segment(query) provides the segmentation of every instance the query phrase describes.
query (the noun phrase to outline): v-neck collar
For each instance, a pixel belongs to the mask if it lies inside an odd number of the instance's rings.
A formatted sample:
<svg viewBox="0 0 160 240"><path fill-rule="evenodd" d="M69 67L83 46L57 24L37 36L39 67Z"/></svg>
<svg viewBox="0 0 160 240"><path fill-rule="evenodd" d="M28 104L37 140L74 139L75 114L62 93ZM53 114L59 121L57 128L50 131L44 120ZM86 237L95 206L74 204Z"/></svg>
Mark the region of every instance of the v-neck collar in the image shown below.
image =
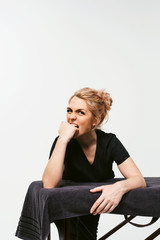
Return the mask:
<svg viewBox="0 0 160 240"><path fill-rule="evenodd" d="M98 149L99 143L99 138L97 129L95 130L97 137L96 149L93 163L91 164L88 159L81 146L78 142L76 139L76 141L79 147L82 154L85 158L89 165L89 166L93 166L95 163Z"/></svg>

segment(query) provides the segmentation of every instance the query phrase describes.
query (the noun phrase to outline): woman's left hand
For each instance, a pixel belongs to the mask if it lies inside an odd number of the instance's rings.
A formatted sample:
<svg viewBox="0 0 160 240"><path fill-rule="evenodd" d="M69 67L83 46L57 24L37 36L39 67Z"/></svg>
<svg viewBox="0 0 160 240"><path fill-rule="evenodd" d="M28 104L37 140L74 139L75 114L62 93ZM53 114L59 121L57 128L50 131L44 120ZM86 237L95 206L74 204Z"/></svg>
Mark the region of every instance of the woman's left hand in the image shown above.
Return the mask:
<svg viewBox="0 0 160 240"><path fill-rule="evenodd" d="M114 184L110 185L106 185L100 186L90 190L90 192L92 192L93 193L102 191L102 193L100 196L93 205L90 210L90 214L91 213L94 215L104 213L109 213L113 211L114 209L119 203L123 195L123 194L120 188L119 184Z"/></svg>

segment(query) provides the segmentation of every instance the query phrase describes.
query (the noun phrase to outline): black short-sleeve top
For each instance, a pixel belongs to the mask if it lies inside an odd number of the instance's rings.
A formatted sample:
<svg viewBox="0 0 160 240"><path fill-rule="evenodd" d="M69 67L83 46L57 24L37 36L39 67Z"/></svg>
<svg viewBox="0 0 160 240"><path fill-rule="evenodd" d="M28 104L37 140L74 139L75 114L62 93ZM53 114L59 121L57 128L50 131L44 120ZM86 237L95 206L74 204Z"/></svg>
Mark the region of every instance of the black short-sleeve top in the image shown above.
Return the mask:
<svg viewBox="0 0 160 240"><path fill-rule="evenodd" d="M104 181L111 178L114 178L114 173L112 169L113 162L115 161L118 165L125 161L130 155L115 134L111 133L107 133L99 129L96 129L97 139L97 144L95 156L94 160L92 164L90 164L87 158L80 145L76 139L71 139L67 146L66 150L64 163L65 165L63 175L63 179L85 182L95 182ZM58 138L57 136L53 143L50 151L49 158L50 158L56 144Z"/></svg>

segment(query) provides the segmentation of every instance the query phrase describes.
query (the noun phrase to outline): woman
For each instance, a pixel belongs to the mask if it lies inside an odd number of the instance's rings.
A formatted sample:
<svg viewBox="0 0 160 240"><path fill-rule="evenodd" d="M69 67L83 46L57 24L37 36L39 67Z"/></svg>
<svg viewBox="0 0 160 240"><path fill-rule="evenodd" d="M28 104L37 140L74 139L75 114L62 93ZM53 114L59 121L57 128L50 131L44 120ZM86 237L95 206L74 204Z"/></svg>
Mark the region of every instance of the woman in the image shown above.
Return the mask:
<svg viewBox="0 0 160 240"><path fill-rule="evenodd" d="M111 185L106 185L90 189L91 193L102 192L100 196L93 205L90 210L90 215L77 218L74 218L71 224L71 228L70 239L77 239L81 240L90 239L96 239L98 222L101 213L109 213L118 205L123 195L130 190L137 188L141 188L146 186L145 181L143 177L125 148L115 135L111 133L106 133L99 129L103 121L108 114L112 104L112 99L108 93L104 91L100 91L89 88L83 88L73 94L73 96L69 99L69 104L67 110L67 122L61 122L59 129L59 135L55 140L52 146L50 154L50 159L46 167L42 178L44 186L44 188L53 188L58 186L62 178L77 181L103 182L114 177L114 173L112 169L112 165L114 161L116 162L120 171L125 178L125 180L117 182Z"/></svg>

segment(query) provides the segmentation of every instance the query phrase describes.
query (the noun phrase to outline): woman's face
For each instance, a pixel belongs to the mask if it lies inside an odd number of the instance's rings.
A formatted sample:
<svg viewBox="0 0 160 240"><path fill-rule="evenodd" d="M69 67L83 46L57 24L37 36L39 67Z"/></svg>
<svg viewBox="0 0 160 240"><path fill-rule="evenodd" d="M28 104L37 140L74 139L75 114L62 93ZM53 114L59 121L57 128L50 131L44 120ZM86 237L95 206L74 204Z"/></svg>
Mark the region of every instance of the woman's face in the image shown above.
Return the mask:
<svg viewBox="0 0 160 240"><path fill-rule="evenodd" d="M91 131L93 127L93 124L95 124L95 120L93 117L92 113L89 110L86 101L77 97L73 97L70 102L68 107L67 108L67 122L74 125L78 127L78 133L76 134L76 138L87 133Z"/></svg>

